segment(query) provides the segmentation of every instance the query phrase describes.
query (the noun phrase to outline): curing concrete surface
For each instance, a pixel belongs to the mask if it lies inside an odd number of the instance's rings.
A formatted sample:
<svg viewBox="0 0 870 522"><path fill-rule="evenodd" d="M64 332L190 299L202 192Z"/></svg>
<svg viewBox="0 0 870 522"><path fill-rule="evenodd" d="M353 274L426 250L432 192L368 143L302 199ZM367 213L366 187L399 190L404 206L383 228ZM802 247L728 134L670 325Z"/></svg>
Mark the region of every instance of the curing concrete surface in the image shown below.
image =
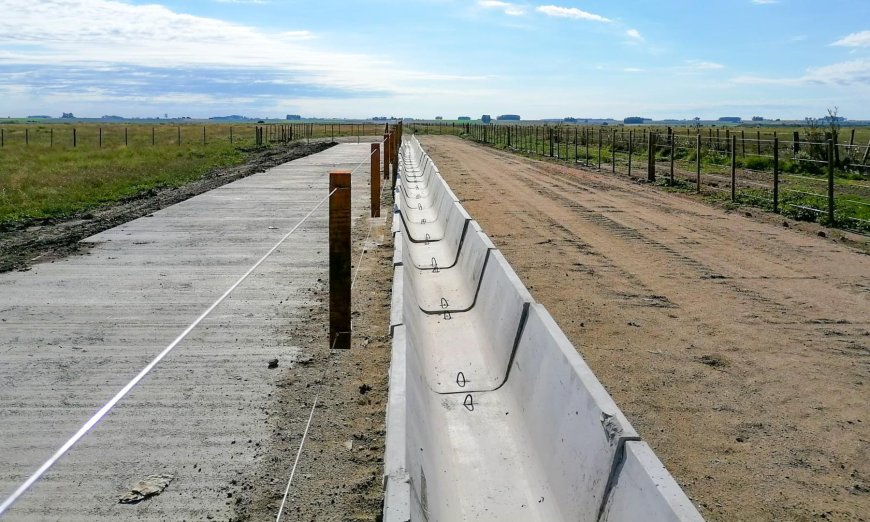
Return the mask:
<svg viewBox="0 0 870 522"><path fill-rule="evenodd" d="M35 266L31 271L0 274L0 494L5 498L95 412L217 298L328 193L328 171L365 164L353 177L354 220L368 211L368 143L342 145L235 182L89 238L94 245L86 254ZM275 357L286 367L308 347L288 345L286 331L304 323L315 297L305 291L319 279L327 279L327 202L125 398L107 417L12 508L4 520L226 520L232 516L233 485L259 462L270 434L264 404L279 374L266 366ZM145 476L161 473L174 474L174 480L160 496L134 505L118 504L119 497Z"/></svg>

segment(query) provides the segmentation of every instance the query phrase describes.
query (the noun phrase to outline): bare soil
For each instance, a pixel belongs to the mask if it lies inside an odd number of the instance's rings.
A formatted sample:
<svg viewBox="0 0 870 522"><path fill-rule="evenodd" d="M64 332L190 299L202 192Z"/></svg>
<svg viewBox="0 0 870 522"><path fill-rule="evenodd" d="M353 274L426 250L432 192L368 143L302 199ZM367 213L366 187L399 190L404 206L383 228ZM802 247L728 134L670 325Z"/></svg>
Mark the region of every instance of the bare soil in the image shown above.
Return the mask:
<svg viewBox="0 0 870 522"><path fill-rule="evenodd" d="M538 300L549 310L641 434L709 520L868 520L870 513L870 263L863 238L795 222L756 209L733 211L627 178L538 161L449 137L426 136L420 139L467 210L478 220Z"/></svg>
<svg viewBox="0 0 870 522"><path fill-rule="evenodd" d="M190 198L236 180L261 172L278 165L325 150L335 144L321 141L309 144L296 142L253 152L249 160L239 166L217 169L208 172L200 179L180 187L169 187L157 190L150 190L123 201L61 219L42 219L16 223L0 228L0 273L12 270L23 270L35 263L51 261L88 248L88 243L78 243L84 238Z"/></svg>
<svg viewBox="0 0 870 522"><path fill-rule="evenodd" d="M390 218L359 219L353 231L353 271L358 275L352 288L353 332L350 350L328 350L328 289L324 280L308 290L319 303L310 311L309 324L287 333L292 343L315 348L312 356L296 362L288 368L266 407L273 430L272 440L264 446L258 472L236 483L236 521L273 520L277 515L315 398L317 402L292 483L281 521L375 521L381 518L383 491L381 480L385 442L385 416L391 341L388 334L393 249ZM382 216L390 216L391 200L383 197Z"/></svg>

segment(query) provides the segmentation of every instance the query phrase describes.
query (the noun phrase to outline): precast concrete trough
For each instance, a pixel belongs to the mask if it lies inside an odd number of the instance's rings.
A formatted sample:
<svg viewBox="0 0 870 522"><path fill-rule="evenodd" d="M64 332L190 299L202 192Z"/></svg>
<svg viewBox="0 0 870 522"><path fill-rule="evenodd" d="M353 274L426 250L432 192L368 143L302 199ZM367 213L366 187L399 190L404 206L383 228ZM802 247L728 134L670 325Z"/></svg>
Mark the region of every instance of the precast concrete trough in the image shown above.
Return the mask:
<svg viewBox="0 0 870 522"><path fill-rule="evenodd" d="M392 351L386 437L384 521L490 521L700 521L700 514L648 446L644 443L545 308L534 300L506 260L462 206L413 135L400 148L400 178L396 185L393 235L396 244L391 322Z"/></svg>

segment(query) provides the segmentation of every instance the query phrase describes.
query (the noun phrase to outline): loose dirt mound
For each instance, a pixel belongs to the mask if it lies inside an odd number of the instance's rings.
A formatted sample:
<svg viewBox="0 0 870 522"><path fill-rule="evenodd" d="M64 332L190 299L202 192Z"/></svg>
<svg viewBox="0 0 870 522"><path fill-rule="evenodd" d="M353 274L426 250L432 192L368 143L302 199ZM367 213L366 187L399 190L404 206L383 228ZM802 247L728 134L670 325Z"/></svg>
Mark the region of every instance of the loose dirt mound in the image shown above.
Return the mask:
<svg viewBox="0 0 870 522"><path fill-rule="evenodd" d="M533 294L550 311L641 434L709 520L866 520L870 508L870 404L866 387L870 379L870 258L842 242L782 226L782 220L758 219L620 177L534 161L449 137L425 137L421 140L457 196L499 247Z"/></svg>

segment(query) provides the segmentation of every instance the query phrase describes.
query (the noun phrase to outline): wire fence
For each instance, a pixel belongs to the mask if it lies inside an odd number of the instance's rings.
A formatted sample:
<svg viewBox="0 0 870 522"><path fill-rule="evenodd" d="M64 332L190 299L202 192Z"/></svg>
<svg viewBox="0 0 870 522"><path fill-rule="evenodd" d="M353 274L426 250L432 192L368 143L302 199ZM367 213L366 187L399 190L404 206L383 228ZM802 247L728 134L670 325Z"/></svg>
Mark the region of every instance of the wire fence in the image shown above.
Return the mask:
<svg viewBox="0 0 870 522"><path fill-rule="evenodd" d="M379 135L384 132L385 124L357 123L314 123L272 124L240 124L236 125L220 124L147 125L101 124L12 124L0 126L0 149L23 147L38 149L116 149L122 147L140 148L190 145L231 144L239 147L262 146L267 144L284 143L300 140L347 137L357 137Z"/></svg>
<svg viewBox="0 0 870 522"><path fill-rule="evenodd" d="M756 206L794 218L870 234L870 145L855 145L855 132L850 132L850 144L837 143L833 138L811 140L794 133L786 140L775 136L750 135L745 130L715 129L638 129L619 127L567 125L447 124L411 123L409 128L417 133L452 134L529 156L638 177L676 189L696 192L737 204Z"/></svg>

